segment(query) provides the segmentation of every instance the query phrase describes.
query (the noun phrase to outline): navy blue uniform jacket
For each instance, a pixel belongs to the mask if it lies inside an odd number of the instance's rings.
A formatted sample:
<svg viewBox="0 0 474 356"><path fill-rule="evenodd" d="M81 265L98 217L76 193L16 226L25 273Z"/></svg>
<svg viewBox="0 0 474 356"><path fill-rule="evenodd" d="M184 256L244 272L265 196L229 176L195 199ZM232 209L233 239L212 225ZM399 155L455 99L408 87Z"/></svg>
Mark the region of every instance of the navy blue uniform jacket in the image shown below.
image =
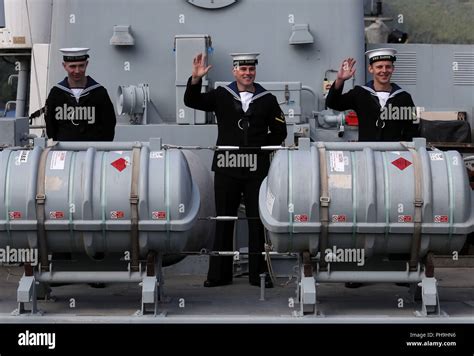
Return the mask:
<svg viewBox="0 0 474 356"><path fill-rule="evenodd" d="M415 107L411 95L392 82L392 90L385 106L389 115L382 116L382 109L373 86L373 81L369 81L365 86L358 86L342 95L342 87L338 90L335 89L335 84L332 85L326 99L326 106L334 110L343 111L351 109L355 111L359 120L359 141L411 141L413 137L419 136L418 131L418 124L415 116L409 114L411 109L412 113ZM391 115L397 110L402 115Z"/></svg>
<svg viewBox="0 0 474 356"><path fill-rule="evenodd" d="M215 112L217 118L218 132L217 145L248 147L258 147L270 145L279 145L285 140L287 133L285 117L274 95L264 89L261 85L254 83L256 90L246 113L242 109L242 105L236 82L230 84L224 87L221 86L206 93L201 93L201 82L191 86L191 78L189 78L184 98L185 105L192 108L209 112ZM256 151L257 157L257 169L252 172L249 168L223 167L217 166L218 154L225 154L225 151L216 151L213 158L212 170L238 178L262 177L267 175L269 166L269 151ZM246 138L244 133L242 120L246 115L249 123ZM243 150L238 153L252 153L249 151ZM237 153L237 151L229 151L229 153Z"/></svg>
<svg viewBox="0 0 474 356"><path fill-rule="evenodd" d="M114 137L116 122L116 117L114 108L105 88L88 76L86 86L82 92L78 102L69 86L67 78L53 87L48 96L46 103L46 111L45 116L47 136L56 141L113 141Z"/></svg>

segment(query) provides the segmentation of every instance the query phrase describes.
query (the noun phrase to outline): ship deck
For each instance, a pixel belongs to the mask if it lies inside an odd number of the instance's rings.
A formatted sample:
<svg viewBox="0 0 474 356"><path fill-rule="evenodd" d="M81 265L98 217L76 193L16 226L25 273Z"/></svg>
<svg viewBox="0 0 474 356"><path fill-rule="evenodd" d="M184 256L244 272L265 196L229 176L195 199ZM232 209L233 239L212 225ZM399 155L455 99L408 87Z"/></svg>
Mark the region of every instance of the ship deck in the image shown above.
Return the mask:
<svg viewBox="0 0 474 356"><path fill-rule="evenodd" d="M52 287L52 300L38 300L38 308L42 311L41 315L21 314L13 316L12 311L17 308L16 297L16 290L23 271L21 267L2 267L0 271L0 323L190 323L372 323L474 323L474 275L470 268L436 268L436 275L442 315L425 317L417 316L417 311L421 309L421 302L413 302L408 288L390 283L365 284L359 288L346 288L343 283L323 283L317 286L317 313L300 315L296 296L295 279L278 278L275 288L265 290L265 301L260 300L260 288L249 285L246 276L237 277L231 285L209 288L203 288L204 275L178 273L174 270L164 269L164 289L165 298L159 303L157 316L150 309L146 315L139 315L141 292L139 284L106 284L104 288L94 288L87 284L75 284Z"/></svg>

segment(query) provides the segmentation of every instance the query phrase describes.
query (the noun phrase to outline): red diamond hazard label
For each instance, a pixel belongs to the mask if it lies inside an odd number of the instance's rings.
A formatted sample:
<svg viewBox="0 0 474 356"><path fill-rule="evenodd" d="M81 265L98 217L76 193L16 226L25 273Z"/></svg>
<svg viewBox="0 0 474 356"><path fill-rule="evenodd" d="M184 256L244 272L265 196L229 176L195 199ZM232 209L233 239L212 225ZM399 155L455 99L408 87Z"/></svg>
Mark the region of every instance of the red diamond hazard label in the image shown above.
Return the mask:
<svg viewBox="0 0 474 356"><path fill-rule="evenodd" d="M124 170L127 167L128 163L124 158L119 158L111 163L111 165L115 168L120 172Z"/></svg>
<svg viewBox="0 0 474 356"><path fill-rule="evenodd" d="M412 164L411 162L402 157L401 157L391 162L394 166L401 170L403 170L408 167Z"/></svg>

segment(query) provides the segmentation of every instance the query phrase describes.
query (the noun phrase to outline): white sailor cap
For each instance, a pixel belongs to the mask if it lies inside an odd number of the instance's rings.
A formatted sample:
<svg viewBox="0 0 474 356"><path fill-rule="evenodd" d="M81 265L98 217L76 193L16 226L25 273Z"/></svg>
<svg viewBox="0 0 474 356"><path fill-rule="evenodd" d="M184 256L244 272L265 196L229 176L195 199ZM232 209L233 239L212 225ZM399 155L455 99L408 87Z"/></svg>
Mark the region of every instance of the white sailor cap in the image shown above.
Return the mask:
<svg viewBox="0 0 474 356"><path fill-rule="evenodd" d="M391 48L381 48L377 49L371 50L365 52L369 60L370 65L371 64L377 61L387 60L392 62L396 61L396 56L394 55L398 52L395 49Z"/></svg>
<svg viewBox="0 0 474 356"><path fill-rule="evenodd" d="M61 48L60 51L62 52L63 56L63 61L66 62L75 62L88 60L89 56L87 53L89 50L89 48Z"/></svg>
<svg viewBox="0 0 474 356"><path fill-rule="evenodd" d="M233 66L238 66L247 65L254 66L258 64L258 60L257 57L260 53L233 53L229 54L233 57Z"/></svg>

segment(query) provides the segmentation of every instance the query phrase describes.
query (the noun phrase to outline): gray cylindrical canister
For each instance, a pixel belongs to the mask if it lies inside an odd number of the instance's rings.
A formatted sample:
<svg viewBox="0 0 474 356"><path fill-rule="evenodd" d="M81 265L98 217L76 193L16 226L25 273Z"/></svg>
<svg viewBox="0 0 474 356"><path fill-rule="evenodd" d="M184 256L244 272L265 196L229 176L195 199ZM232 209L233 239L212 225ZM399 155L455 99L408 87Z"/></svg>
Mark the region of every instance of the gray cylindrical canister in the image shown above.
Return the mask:
<svg viewBox="0 0 474 356"><path fill-rule="evenodd" d="M94 148L94 142L89 147L72 149L58 146L49 151L46 157L44 177L39 177L38 172L43 149L39 147L32 149L7 149L0 152L0 247L38 248L37 193L38 178L44 182L44 225L48 252L61 252L86 253L91 257L99 253L111 253L131 251L131 223L132 213L131 194L133 162L133 152L131 147L109 144L112 149ZM193 153L173 149L153 151L146 145L139 145L136 156L139 169L137 176L139 254L143 258L150 249L161 253L198 252L202 248L208 248L212 234L212 224L197 218L214 215L214 200L212 196L212 178Z"/></svg>
<svg viewBox="0 0 474 356"><path fill-rule="evenodd" d="M415 229L415 170L417 165L420 191L418 204L421 211L421 239L419 254L423 256L430 251L437 253L450 253L461 249L468 234L474 230L473 196L462 157L457 151L427 151L425 147L409 150L399 143L324 143L313 144L304 149L281 151L277 152L272 162L268 176L262 184L259 195L260 214L275 250L282 252L296 252L309 251L313 254L318 253L322 228L321 217L322 200L326 200L328 207L327 248L365 248L366 256L410 253ZM321 152L326 162L328 196L322 198Z"/></svg>

